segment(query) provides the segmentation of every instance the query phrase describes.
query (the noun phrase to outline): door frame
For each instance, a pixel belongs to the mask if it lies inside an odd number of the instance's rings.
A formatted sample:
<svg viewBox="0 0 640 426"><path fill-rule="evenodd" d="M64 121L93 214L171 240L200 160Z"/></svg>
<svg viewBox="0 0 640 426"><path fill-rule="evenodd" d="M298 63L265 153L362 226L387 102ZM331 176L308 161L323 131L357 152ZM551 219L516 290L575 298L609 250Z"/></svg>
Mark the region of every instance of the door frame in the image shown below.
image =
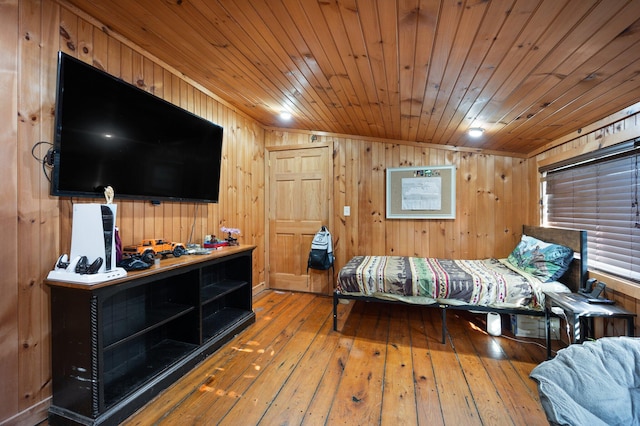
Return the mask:
<svg viewBox="0 0 640 426"><path fill-rule="evenodd" d="M329 192L329 216L327 225L334 239L333 243L334 259L337 248L337 243L333 232L334 224L334 178L336 175L334 169L334 141L324 142L286 145L270 146L265 147L266 152L265 159L265 204L265 288L270 289L270 246L271 242L269 238L270 234L270 212L271 208L270 187L270 156L271 152L282 151L321 148L326 147L329 151L329 159L326 170L328 178L327 184ZM335 267L330 270L333 275L332 282L335 282ZM330 288L329 296L333 293L333 288Z"/></svg>

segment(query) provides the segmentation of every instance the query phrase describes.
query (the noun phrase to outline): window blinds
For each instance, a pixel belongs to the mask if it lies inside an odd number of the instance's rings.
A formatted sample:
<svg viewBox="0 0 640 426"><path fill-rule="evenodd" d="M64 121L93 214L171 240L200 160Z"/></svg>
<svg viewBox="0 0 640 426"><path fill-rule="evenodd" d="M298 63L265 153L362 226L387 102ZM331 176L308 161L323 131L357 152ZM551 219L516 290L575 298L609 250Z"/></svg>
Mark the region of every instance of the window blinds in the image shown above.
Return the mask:
<svg viewBox="0 0 640 426"><path fill-rule="evenodd" d="M604 152L598 152L576 159L571 163L565 163L543 169L543 201L544 223L551 226L587 230L589 261L590 267L640 282L640 209L638 205L639 187L639 155L633 142L619 146L617 150L608 149Z"/></svg>

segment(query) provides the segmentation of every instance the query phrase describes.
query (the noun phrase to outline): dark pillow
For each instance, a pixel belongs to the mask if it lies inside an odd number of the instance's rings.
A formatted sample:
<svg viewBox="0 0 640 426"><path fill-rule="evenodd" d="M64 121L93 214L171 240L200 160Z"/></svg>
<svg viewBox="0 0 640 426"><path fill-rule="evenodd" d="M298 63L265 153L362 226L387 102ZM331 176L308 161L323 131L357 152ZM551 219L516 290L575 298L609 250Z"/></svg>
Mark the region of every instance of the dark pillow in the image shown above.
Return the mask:
<svg viewBox="0 0 640 426"><path fill-rule="evenodd" d="M535 276L543 282L555 281L561 277L567 270L573 258L573 250L567 247L560 245L548 243L526 235L523 235L519 243L507 259L509 263L518 268Z"/></svg>

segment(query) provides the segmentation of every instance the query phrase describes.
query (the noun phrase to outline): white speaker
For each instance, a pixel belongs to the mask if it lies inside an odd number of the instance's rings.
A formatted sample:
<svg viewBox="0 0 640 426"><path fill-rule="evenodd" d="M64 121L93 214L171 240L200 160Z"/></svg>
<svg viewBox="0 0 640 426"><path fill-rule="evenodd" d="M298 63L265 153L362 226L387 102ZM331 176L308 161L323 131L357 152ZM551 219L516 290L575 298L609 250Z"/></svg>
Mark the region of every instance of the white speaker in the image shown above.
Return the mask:
<svg viewBox="0 0 640 426"><path fill-rule="evenodd" d="M489 335L496 336L501 336L501 318L500 314L493 312L489 312L487 315L487 331Z"/></svg>

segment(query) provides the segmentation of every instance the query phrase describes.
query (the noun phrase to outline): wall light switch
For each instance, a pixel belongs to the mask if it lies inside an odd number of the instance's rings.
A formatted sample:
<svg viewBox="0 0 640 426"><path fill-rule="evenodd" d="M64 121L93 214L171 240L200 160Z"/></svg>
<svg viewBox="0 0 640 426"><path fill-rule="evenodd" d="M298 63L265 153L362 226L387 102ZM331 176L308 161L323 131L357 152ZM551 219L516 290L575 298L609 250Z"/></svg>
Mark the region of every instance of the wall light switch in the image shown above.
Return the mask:
<svg viewBox="0 0 640 426"><path fill-rule="evenodd" d="M344 206L344 213L343 211L344 216L350 216L350 206Z"/></svg>

